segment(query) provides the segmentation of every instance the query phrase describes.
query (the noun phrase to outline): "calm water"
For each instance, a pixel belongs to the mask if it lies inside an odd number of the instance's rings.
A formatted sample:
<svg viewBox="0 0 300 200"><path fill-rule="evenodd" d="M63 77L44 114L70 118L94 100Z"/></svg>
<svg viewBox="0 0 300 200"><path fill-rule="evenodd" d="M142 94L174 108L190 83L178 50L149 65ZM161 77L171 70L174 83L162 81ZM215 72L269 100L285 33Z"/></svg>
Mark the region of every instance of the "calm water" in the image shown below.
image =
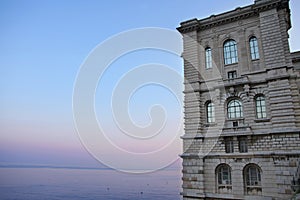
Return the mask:
<svg viewBox="0 0 300 200"><path fill-rule="evenodd" d="M181 175L179 169L173 170L174 169L162 170L154 173L137 175L118 172L110 170L64 169L38 168L0 168L0 200L38 200L42 199L61 200L75 200L79 199L86 200L98 199L109 200L135 200L139 199L150 200L180 200Z"/></svg>

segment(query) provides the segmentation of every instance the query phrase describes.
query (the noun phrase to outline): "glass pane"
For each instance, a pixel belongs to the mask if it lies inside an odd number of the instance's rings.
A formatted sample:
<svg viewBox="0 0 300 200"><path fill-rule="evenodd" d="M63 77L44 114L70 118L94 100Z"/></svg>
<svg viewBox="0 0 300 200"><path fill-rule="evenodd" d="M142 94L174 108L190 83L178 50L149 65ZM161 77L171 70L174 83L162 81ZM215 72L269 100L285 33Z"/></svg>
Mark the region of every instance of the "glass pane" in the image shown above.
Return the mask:
<svg viewBox="0 0 300 200"><path fill-rule="evenodd" d="M263 118L262 115L262 113L257 113L257 118L260 118L258 119Z"/></svg>
<svg viewBox="0 0 300 200"><path fill-rule="evenodd" d="M212 49L208 48L205 50L206 54L206 68L211 68L212 64L211 51L211 50Z"/></svg>
<svg viewBox="0 0 300 200"><path fill-rule="evenodd" d="M254 59L258 59L259 57L259 52L257 39L254 37L252 37L249 42L250 44L250 48L251 58Z"/></svg>

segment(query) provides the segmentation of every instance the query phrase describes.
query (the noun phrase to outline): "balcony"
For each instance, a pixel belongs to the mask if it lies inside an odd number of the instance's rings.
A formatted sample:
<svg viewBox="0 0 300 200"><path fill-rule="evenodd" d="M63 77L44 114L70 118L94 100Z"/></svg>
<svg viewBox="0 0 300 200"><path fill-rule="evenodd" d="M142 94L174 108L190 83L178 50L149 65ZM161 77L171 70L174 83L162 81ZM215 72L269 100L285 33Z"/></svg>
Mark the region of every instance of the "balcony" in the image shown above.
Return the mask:
<svg viewBox="0 0 300 200"><path fill-rule="evenodd" d="M223 82L225 87L231 87L229 86L239 85L248 84L250 82L248 76L243 76L239 77L231 79L224 79Z"/></svg>
<svg viewBox="0 0 300 200"><path fill-rule="evenodd" d="M243 118L238 118L234 119L227 119L222 130L222 134L223 136L242 135L246 135L252 133L251 131L251 127L247 124L244 123L245 119Z"/></svg>

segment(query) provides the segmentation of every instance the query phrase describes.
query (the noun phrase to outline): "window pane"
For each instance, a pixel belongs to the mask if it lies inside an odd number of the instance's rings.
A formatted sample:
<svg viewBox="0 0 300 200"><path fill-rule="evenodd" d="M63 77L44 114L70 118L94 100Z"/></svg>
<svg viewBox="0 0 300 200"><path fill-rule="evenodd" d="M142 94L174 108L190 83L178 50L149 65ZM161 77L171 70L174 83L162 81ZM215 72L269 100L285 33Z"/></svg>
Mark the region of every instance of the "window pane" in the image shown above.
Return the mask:
<svg viewBox="0 0 300 200"><path fill-rule="evenodd" d="M230 185L231 183L231 172L230 167L226 165L221 165L223 166L219 166L218 169L217 173L218 179L218 184L221 185Z"/></svg>
<svg viewBox="0 0 300 200"><path fill-rule="evenodd" d="M233 100L228 103L227 113L228 111L228 118L238 118L243 116L243 114L242 105L240 101L236 100Z"/></svg>
<svg viewBox="0 0 300 200"><path fill-rule="evenodd" d="M256 108L257 118L265 118L266 116L266 107L265 98L262 96L258 96L256 99Z"/></svg>
<svg viewBox="0 0 300 200"><path fill-rule="evenodd" d="M250 50L251 58L252 60L257 59L259 59L259 54L258 43L256 37L252 37L249 41L250 46Z"/></svg>
<svg viewBox="0 0 300 200"><path fill-rule="evenodd" d="M237 49L236 42L233 40L228 40L228 41L224 43L224 48L223 46L224 52L224 60L225 64L230 64L238 62L237 55Z"/></svg>
<svg viewBox="0 0 300 200"><path fill-rule="evenodd" d="M208 102L210 103L207 103L206 107L207 115L207 121L208 123L212 123L215 122L215 117L214 108L214 104L212 102Z"/></svg>
<svg viewBox="0 0 300 200"><path fill-rule="evenodd" d="M246 182L247 186L260 186L261 184L261 179L260 170L255 166L249 166L246 170L246 174L244 175L246 175L245 179L246 177Z"/></svg>
<svg viewBox="0 0 300 200"><path fill-rule="evenodd" d="M212 66L212 59L211 48L207 48L205 51L206 57L206 69L213 67Z"/></svg>
<svg viewBox="0 0 300 200"><path fill-rule="evenodd" d="M225 152L228 153L233 153L234 151L234 147L233 140L231 139L226 139L225 142Z"/></svg>
<svg viewBox="0 0 300 200"><path fill-rule="evenodd" d="M239 150L241 153L248 152L247 139L248 138L240 138L239 141Z"/></svg>
<svg viewBox="0 0 300 200"><path fill-rule="evenodd" d="M229 72L228 73L228 79L233 79L237 77L237 75L236 71L231 71Z"/></svg>

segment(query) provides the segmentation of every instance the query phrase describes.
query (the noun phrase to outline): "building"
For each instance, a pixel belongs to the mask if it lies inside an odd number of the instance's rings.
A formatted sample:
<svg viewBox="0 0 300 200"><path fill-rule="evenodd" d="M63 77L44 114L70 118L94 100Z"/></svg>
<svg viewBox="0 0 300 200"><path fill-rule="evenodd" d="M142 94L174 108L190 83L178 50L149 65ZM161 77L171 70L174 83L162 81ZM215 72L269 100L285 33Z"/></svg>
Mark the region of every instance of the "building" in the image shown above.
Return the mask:
<svg viewBox="0 0 300 200"><path fill-rule="evenodd" d="M184 93L185 127L185 133L182 137L183 141L184 151L181 156L183 160L183 189L182 194L184 200L205 199L262 199L266 200L289 199L294 195L300 175L300 96L299 92L300 84L300 52L290 53L288 38L288 31L291 27L290 17L289 0L256 0L251 5L199 20L193 19L181 23L177 29L183 36L184 52L183 50L185 85Z"/></svg>

